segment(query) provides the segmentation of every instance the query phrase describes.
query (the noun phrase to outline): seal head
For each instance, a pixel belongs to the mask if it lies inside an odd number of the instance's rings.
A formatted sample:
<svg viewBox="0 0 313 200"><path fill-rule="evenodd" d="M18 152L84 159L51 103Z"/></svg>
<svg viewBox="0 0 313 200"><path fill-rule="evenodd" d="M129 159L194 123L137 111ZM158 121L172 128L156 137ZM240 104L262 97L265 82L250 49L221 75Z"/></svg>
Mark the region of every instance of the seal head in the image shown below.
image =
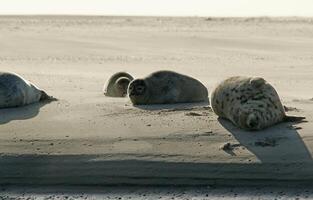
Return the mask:
<svg viewBox="0 0 313 200"><path fill-rule="evenodd" d="M104 86L103 91L104 95L110 97L123 97L127 96L127 89L130 82L134 79L131 75L126 72L118 72L112 75Z"/></svg>
<svg viewBox="0 0 313 200"><path fill-rule="evenodd" d="M256 111L251 111L243 109L241 109L240 111L239 109L238 117L235 117L234 120L236 124L238 124L239 127L246 130L258 130L262 129L264 125L262 123L262 116Z"/></svg>
<svg viewBox="0 0 313 200"><path fill-rule="evenodd" d="M115 91L117 95L118 93L118 96L125 97L127 94L127 89L130 82L129 78L125 77L121 77L117 79L115 83Z"/></svg>
<svg viewBox="0 0 313 200"><path fill-rule="evenodd" d="M146 80L140 79L136 79L130 83L128 89L128 93L129 97L133 103L134 104L142 104L146 101L148 94L148 90L147 85L145 81Z"/></svg>

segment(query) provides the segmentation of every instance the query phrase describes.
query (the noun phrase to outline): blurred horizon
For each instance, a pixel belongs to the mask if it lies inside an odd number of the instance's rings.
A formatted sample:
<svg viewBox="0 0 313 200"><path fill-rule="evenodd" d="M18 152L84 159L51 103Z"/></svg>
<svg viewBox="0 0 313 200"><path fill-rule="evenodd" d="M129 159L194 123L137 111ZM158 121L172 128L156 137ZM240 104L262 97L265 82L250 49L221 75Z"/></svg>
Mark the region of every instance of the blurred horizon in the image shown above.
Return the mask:
<svg viewBox="0 0 313 200"><path fill-rule="evenodd" d="M313 17L313 1L309 0L231 0L160 0L156 1L150 0L133 0L129 1L121 0L27 0L1 0L0 15L84 15L107 16L166 16L173 17L177 16L214 17Z"/></svg>

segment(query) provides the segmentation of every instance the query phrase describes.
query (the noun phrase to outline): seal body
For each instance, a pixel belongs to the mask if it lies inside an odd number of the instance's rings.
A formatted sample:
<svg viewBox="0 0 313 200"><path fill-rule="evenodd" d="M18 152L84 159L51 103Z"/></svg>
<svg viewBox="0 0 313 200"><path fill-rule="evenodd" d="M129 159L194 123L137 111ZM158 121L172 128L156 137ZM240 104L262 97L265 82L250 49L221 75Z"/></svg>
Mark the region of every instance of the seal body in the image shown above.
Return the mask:
<svg viewBox="0 0 313 200"><path fill-rule="evenodd" d="M127 89L129 84L134 78L129 74L125 72L118 72L114 74L113 74L107 82L104 87L103 91L105 96L114 97L123 97L127 96Z"/></svg>
<svg viewBox="0 0 313 200"><path fill-rule="evenodd" d="M0 72L0 108L4 108L17 107L26 105L44 100L52 99L52 97L48 96L45 92L41 90L36 86L28 81L24 79L20 76L16 74L7 72Z"/></svg>
<svg viewBox="0 0 313 200"><path fill-rule="evenodd" d="M202 83L195 79L191 77L174 72L170 71L157 71L142 79L136 79L131 82L128 88L128 94L131 100L134 105L147 104L163 104L182 103L199 102L208 100L208 92L206 87Z"/></svg>
<svg viewBox="0 0 313 200"><path fill-rule="evenodd" d="M235 125L240 128L248 130L260 130L283 121L295 121L305 119L302 117L292 117L287 116L278 94L272 86L262 78L258 77L249 77L235 76L227 79L223 81L211 92L210 99L211 106L214 112L220 117L230 120Z"/></svg>

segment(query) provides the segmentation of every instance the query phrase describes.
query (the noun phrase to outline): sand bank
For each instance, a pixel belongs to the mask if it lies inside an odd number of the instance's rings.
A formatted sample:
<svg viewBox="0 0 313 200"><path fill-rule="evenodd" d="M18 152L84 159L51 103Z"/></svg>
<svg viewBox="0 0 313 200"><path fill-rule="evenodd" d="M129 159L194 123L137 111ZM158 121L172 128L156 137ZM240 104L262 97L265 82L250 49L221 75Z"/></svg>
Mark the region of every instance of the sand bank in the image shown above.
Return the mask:
<svg viewBox="0 0 313 200"><path fill-rule="evenodd" d="M313 65L312 19L290 18L284 19L228 19L180 18L82 17L0 17L0 70L13 71L22 75L60 100L49 104L35 104L20 108L0 110L0 141L1 183L106 184L114 183L171 184L206 184L244 181L271 181L290 180L304 182L312 182L313 118ZM159 69L169 69L195 77L205 84L209 90L222 79L234 75L245 75L262 76L275 86L285 105L290 108L290 114L307 117L307 123L293 124L284 123L259 132L246 132L233 127L229 122L218 119L212 112L207 104L191 104L137 107L133 107L127 98L105 98L101 91L106 79L113 73L121 70L129 72L138 78ZM219 148L227 142L231 143L232 149L225 151Z"/></svg>

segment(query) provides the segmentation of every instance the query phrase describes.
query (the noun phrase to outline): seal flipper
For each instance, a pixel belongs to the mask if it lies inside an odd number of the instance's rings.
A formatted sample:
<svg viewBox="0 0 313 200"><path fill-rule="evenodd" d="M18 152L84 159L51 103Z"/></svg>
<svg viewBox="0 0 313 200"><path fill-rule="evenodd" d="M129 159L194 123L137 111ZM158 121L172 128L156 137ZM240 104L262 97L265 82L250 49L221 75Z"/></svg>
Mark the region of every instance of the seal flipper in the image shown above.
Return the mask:
<svg viewBox="0 0 313 200"><path fill-rule="evenodd" d="M283 120L285 122L304 122L306 118L305 117L293 116L285 116Z"/></svg>
<svg viewBox="0 0 313 200"><path fill-rule="evenodd" d="M39 102L40 101L57 101L58 99L52 96L50 96L45 92L41 90L41 94Z"/></svg>

